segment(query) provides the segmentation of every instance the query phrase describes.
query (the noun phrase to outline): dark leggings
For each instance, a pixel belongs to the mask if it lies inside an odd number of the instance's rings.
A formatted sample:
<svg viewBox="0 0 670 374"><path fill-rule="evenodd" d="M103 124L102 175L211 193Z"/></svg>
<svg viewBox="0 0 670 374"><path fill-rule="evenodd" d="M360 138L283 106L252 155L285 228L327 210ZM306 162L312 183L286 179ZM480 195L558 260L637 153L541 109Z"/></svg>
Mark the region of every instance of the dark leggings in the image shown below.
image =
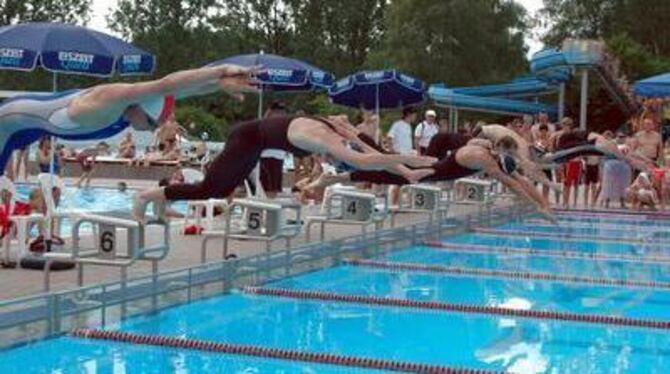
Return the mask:
<svg viewBox="0 0 670 374"><path fill-rule="evenodd" d="M245 178L254 168L260 159L260 155L264 146L258 124L252 122L239 125L231 132L224 149L210 164L204 179L200 183L190 184L178 184L170 185L165 188L165 195L168 200L198 200L212 198L225 198L234 192L235 188L243 182Z"/></svg>

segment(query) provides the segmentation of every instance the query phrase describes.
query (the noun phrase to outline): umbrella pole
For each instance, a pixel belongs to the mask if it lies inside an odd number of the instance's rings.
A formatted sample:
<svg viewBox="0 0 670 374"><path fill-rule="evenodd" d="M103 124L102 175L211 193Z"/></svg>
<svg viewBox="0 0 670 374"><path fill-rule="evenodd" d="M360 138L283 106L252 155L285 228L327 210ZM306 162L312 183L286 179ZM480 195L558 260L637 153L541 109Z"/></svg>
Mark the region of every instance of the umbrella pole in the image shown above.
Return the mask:
<svg viewBox="0 0 670 374"><path fill-rule="evenodd" d="M375 101L375 111L377 116L379 116L380 107L379 98L379 86L378 84L374 87L376 88Z"/></svg>
<svg viewBox="0 0 670 374"><path fill-rule="evenodd" d="M56 137L51 135L50 154L50 163L49 167L50 179L51 190L53 190L53 186L55 185L53 176L55 171L55 163L56 141ZM52 236L53 212L47 211L46 230L44 237L45 241L46 250L47 252L51 251L52 241ZM52 76L52 92L58 92L58 77L57 72L54 72Z"/></svg>
<svg viewBox="0 0 670 374"><path fill-rule="evenodd" d="M259 161L252 172L253 176L253 181L255 185L255 196L258 197L265 198L266 196L265 192L263 189L260 179L260 161ZM261 83L258 103L258 120L262 119L263 115L263 95L264 91Z"/></svg>

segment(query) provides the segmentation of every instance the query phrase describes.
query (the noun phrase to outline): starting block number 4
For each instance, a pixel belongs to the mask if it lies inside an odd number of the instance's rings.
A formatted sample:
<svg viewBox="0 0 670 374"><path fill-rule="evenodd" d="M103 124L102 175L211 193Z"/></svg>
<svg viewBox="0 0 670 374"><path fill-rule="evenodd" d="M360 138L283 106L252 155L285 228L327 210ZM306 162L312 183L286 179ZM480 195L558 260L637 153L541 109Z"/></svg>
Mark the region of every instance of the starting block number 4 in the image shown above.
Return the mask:
<svg viewBox="0 0 670 374"><path fill-rule="evenodd" d="M368 199L363 199L352 197L345 196L342 200L343 208L342 216L344 220L361 221L365 221L369 219L373 209L372 202Z"/></svg>
<svg viewBox="0 0 670 374"><path fill-rule="evenodd" d="M116 228L114 225L100 224L99 227L99 235L98 250L101 257L107 258L111 258L115 257L116 253Z"/></svg>

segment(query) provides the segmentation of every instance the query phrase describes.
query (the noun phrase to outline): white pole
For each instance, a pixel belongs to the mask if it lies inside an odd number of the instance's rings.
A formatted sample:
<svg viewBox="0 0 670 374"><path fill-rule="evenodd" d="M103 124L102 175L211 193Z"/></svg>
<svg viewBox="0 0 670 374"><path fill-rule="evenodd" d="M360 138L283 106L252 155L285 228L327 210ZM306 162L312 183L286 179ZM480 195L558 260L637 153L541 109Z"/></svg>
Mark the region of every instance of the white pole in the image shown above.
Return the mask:
<svg viewBox="0 0 670 374"><path fill-rule="evenodd" d="M587 118L587 110L588 88L588 72L587 68L582 70L581 85L580 110L580 130L586 130L587 122L586 124Z"/></svg>
<svg viewBox="0 0 670 374"><path fill-rule="evenodd" d="M560 120L564 117L565 103L565 84L564 82L559 85L559 92L558 113L558 120L560 123Z"/></svg>
<svg viewBox="0 0 670 374"><path fill-rule="evenodd" d="M375 111L378 117L379 115L380 108L379 97L379 86L378 84L374 87L376 88L375 105Z"/></svg>
<svg viewBox="0 0 670 374"><path fill-rule="evenodd" d="M260 162L257 164L252 172L253 177L252 178L255 185L255 197L265 198L266 196L261 183L260 178ZM258 119L262 119L263 115L263 96L264 90L262 84L260 84L260 88L258 106Z"/></svg>

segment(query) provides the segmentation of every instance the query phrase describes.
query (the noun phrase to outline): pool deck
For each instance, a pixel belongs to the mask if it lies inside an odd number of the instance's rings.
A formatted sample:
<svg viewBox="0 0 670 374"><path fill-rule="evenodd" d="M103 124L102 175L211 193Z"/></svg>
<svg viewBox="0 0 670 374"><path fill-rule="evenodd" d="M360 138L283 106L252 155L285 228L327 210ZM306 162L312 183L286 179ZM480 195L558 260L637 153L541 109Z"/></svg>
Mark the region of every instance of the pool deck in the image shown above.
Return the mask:
<svg viewBox="0 0 670 374"><path fill-rule="evenodd" d="M171 249L167 257L159 263L159 271L171 270L200 264L202 236L185 236L179 233L183 226L179 224L173 224L171 230ZM43 271L17 268L13 269L0 269L0 300L29 296L43 293ZM115 267L85 266L85 285L118 281L120 277L120 269ZM77 271L72 270L52 272L51 281L51 291L59 291L76 288ZM230 251L241 257L249 256L265 252L265 243L253 241L231 241ZM360 226L327 226L326 235L326 240L346 237L360 234ZM151 263L147 261L140 261L129 268L128 275L129 279L151 273ZM400 214L396 220L396 227L422 222L426 220L426 216L419 214ZM208 261L219 261L222 256L222 245L220 240L213 240L208 247ZM461 216L474 211L475 207L467 206L451 206L449 212L449 217ZM94 187L115 187L119 180L111 179L94 179ZM129 188L144 188L155 185L155 181L129 181ZM158 242L163 232L156 228L149 231L148 244ZM304 231L291 242L293 247L306 243L306 239ZM285 243L282 239L274 242L272 248L276 250L285 248ZM74 185L75 179L65 178L66 185ZM93 238L87 237L82 240L83 247ZM390 219L386 220L384 228L390 227ZM312 241L319 234L313 231ZM126 251L122 246L119 251Z"/></svg>

